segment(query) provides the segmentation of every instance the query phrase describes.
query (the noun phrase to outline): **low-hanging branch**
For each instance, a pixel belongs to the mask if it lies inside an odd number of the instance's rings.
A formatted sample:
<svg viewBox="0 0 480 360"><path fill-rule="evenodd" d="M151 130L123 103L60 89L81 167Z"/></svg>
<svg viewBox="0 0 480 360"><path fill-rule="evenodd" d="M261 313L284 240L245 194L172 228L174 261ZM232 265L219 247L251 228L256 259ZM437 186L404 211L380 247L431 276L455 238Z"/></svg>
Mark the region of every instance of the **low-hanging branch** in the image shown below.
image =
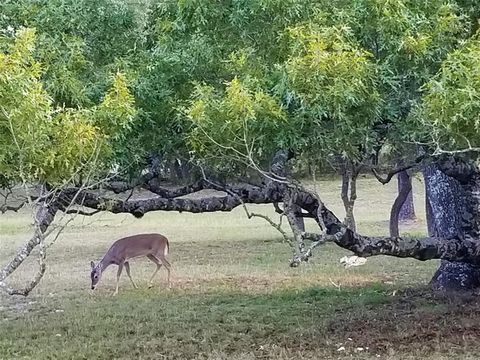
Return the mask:
<svg viewBox="0 0 480 360"><path fill-rule="evenodd" d="M452 261L457 261L480 265L480 249L474 241L457 238L447 239L431 237L415 238L387 237L378 237L364 236L352 231L345 226L341 222L325 205L321 204L322 208L318 212L319 203L316 195L303 191L299 191L294 198L295 204L300 206L316 218L317 222L322 222L326 230L323 234L300 233L305 240L311 240L317 246L327 242L333 242L340 246L353 252L358 256L367 257L381 255L386 255L404 258L414 258L419 260L442 259ZM197 213L221 211L230 211L243 203L258 204L265 204L283 201L284 191L283 185L276 189L271 184L267 187L257 187L247 186L237 195L214 196L197 199L169 199L159 198L122 200L118 198L101 195L86 189L79 198L82 206L97 210L109 211L113 213L129 213L137 217L141 217L148 212L160 210ZM63 196L68 197L70 192L75 193L78 189L65 190ZM311 251L305 250L305 259L311 255Z"/></svg>
<svg viewBox="0 0 480 360"><path fill-rule="evenodd" d="M242 204L242 200L249 203L262 204L270 203L276 199L280 199L281 194L270 191L266 192L264 188L247 185L238 185L234 187L237 196L228 195L218 196L213 196L197 199L173 198L174 199L155 197L144 199L135 199L123 200L117 197L109 197L90 190L84 190L78 198L78 205L97 210L109 211L113 213L129 213L137 217L141 217L148 212L161 210L166 211L190 212L195 213L223 211L230 211ZM71 188L63 191L61 198L67 203L71 201L72 195L78 192L78 188Z"/></svg>

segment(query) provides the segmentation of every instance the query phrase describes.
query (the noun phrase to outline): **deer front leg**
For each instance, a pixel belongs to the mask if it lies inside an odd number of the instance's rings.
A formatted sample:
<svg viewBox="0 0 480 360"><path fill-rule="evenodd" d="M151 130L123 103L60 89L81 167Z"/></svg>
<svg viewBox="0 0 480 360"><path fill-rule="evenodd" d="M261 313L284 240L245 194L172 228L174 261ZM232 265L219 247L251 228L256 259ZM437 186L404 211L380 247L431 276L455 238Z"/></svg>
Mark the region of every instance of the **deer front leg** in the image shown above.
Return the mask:
<svg viewBox="0 0 480 360"><path fill-rule="evenodd" d="M137 289L138 288L131 276L129 262L125 262L124 265L128 276L131 281L132 284L135 289Z"/></svg>
<svg viewBox="0 0 480 360"><path fill-rule="evenodd" d="M116 284L116 288L114 294L113 292L113 296L116 296L118 294L119 280L123 269L124 263L120 263L118 266L117 275Z"/></svg>

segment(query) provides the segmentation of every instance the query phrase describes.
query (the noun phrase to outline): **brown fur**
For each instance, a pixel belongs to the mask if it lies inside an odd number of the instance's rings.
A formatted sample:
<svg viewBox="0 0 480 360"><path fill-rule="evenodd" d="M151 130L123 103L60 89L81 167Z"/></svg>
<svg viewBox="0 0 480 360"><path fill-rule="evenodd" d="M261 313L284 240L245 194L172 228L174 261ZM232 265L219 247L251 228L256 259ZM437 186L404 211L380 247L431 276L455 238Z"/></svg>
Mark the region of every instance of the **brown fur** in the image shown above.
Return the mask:
<svg viewBox="0 0 480 360"><path fill-rule="evenodd" d="M151 233L149 234L141 234L129 236L118 240L114 242L100 262L96 266L92 260L91 265L91 279L92 283L91 288L94 289L100 280L103 272L107 267L113 264L118 265L116 288L114 295L118 294L118 287L119 279L124 267L125 267L127 274L135 288L137 287L130 274L130 268L129 259L137 257L144 256L156 264L157 267L150 280L150 288L154 277L157 273L163 264L168 272L168 283L170 287L170 272L171 266L166 257L169 251L169 242L167 238L161 234Z"/></svg>

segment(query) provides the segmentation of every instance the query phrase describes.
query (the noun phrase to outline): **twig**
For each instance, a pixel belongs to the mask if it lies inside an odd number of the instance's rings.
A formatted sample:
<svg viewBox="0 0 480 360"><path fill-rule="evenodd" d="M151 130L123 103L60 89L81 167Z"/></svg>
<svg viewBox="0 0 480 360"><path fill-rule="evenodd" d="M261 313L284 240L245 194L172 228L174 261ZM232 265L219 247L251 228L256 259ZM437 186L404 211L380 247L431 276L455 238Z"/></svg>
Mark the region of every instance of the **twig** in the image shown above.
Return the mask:
<svg viewBox="0 0 480 360"><path fill-rule="evenodd" d="M221 188L229 195L234 197L240 201L245 212L248 218L257 217L261 218L265 220L274 228L281 234L285 242L292 246L292 242L285 231L282 228L282 221L283 213L280 217L280 220L278 224L273 221L272 219L265 215L251 212L248 209L242 198L237 194L226 187L215 183L207 178L204 169L200 167L204 180L212 185L217 188Z"/></svg>
<svg viewBox="0 0 480 360"><path fill-rule="evenodd" d="M282 234L284 241L290 245L291 246L293 246L291 239L289 238L287 234L282 228L282 219L284 215L284 214L280 215L280 219L278 224L274 222L271 218L265 215L256 213L253 213L249 211L245 203L242 200L242 205L246 213L248 218L250 219L253 217L257 217L261 218L265 220L273 227L279 232Z"/></svg>

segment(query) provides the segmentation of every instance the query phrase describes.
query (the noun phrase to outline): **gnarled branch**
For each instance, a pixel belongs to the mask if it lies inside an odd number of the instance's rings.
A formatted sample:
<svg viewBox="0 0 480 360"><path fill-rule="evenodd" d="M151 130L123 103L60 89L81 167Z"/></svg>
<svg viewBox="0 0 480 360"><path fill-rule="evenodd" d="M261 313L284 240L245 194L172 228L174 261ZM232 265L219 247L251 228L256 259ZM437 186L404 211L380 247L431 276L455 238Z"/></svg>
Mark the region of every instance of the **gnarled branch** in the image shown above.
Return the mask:
<svg viewBox="0 0 480 360"><path fill-rule="evenodd" d="M421 155L416 158L413 163L407 165L401 166L390 171L385 178L382 178L381 176L375 168L370 169L378 181L384 185L390 182L393 177L394 176L399 173L413 168L421 164L427 157L426 155Z"/></svg>

